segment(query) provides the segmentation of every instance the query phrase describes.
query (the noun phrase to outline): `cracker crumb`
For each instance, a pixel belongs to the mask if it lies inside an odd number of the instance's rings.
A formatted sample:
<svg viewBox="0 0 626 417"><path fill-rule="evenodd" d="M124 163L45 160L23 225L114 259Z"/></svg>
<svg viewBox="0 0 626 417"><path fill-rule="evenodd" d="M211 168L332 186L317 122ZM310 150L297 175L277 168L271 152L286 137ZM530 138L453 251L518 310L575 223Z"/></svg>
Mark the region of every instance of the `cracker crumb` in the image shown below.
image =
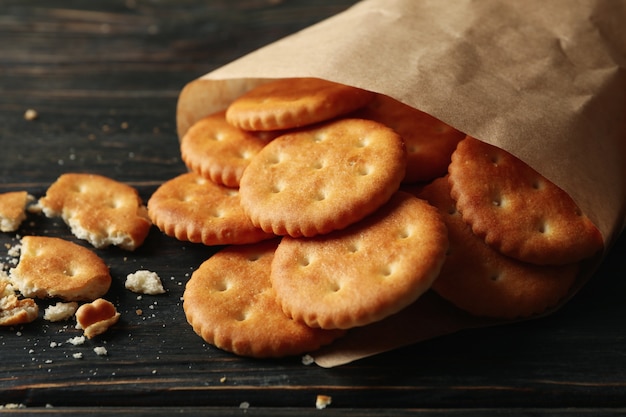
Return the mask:
<svg viewBox="0 0 626 417"><path fill-rule="evenodd" d="M78 302L58 302L54 305L51 305L46 308L44 314L44 319L53 322L61 321L66 320L73 316L76 311L78 307Z"/></svg>
<svg viewBox="0 0 626 417"><path fill-rule="evenodd" d="M220 383L225 383L227 379L226 376L224 376L220 378Z"/></svg>
<svg viewBox="0 0 626 417"><path fill-rule="evenodd" d="M310 355L307 354L302 357L302 364L306 365L310 365L314 363L314 358Z"/></svg>
<svg viewBox="0 0 626 417"><path fill-rule="evenodd" d="M9 246L9 244L7 244L8 248L8 250L7 254L12 257L19 257L21 249L21 244L17 244L12 246Z"/></svg>
<svg viewBox="0 0 626 417"><path fill-rule="evenodd" d="M20 409L25 408L27 407L23 404L19 403L6 403L8 404L0 405L0 409Z"/></svg>
<svg viewBox="0 0 626 417"><path fill-rule="evenodd" d="M146 270L139 270L134 273L128 274L125 283L125 288L130 290L136 293L152 295L162 294L165 293L161 280L158 274L154 272Z"/></svg>
<svg viewBox="0 0 626 417"><path fill-rule="evenodd" d="M86 340L85 336L77 336L67 340L67 342L75 346L84 344L85 340Z"/></svg>
<svg viewBox="0 0 626 417"><path fill-rule="evenodd" d="M103 346L98 346L93 349L95 353L99 356L105 356L108 354L107 349Z"/></svg>
<svg viewBox="0 0 626 417"><path fill-rule="evenodd" d="M80 352L76 352L78 353L75 353L71 356L75 359L81 359L83 358L83 354Z"/></svg>
<svg viewBox="0 0 626 417"><path fill-rule="evenodd" d="M240 403L239 408L242 409L248 409L250 406L249 402L243 401L245 402Z"/></svg>
<svg viewBox="0 0 626 417"><path fill-rule="evenodd" d="M38 202L33 203L35 204L30 204L26 209L27 212L33 214L41 214L43 213L43 209L41 205L38 204Z"/></svg>
<svg viewBox="0 0 626 417"><path fill-rule="evenodd" d="M330 405L332 401L332 397L327 395L320 395L322 394L316 396L316 408L319 409L323 409Z"/></svg>
<svg viewBox="0 0 626 417"><path fill-rule="evenodd" d="M37 111L34 109L28 109L24 112L24 116L23 116L25 120L30 121L36 120L39 116Z"/></svg>

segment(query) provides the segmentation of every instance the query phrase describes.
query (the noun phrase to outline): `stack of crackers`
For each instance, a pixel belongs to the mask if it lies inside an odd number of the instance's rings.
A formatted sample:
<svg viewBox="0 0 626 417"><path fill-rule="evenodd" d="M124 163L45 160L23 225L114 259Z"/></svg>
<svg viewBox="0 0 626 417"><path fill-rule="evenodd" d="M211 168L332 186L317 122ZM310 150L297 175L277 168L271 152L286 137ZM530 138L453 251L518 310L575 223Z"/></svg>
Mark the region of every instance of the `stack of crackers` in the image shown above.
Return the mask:
<svg viewBox="0 0 626 417"><path fill-rule="evenodd" d="M148 216L162 232L181 240L223 247L196 270L185 288L183 308L190 325L206 342L236 354L255 357L279 357L312 351L342 336L347 330L377 322L406 308L430 290L472 315L500 318L520 318L542 313L567 296L578 274L580 263L602 251L603 236L566 193L511 154L468 136L437 119L386 96L317 78L294 78L269 81L236 98L227 108L198 120L181 138L181 155L189 171L163 184L148 201Z"/></svg>

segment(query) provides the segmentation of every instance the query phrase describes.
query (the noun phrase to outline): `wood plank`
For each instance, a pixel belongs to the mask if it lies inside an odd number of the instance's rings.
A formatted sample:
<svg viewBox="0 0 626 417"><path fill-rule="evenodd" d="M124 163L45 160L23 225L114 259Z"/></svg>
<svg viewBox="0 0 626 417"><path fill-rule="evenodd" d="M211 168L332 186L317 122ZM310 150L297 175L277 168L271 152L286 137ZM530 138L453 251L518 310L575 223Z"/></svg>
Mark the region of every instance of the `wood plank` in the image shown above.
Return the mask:
<svg viewBox="0 0 626 417"><path fill-rule="evenodd" d="M260 417L261 416L281 417L286 416L318 416L322 413L327 416L362 417L382 415L380 409L336 409L328 408L321 411L313 407L303 408L263 408L247 407L245 403L238 408L216 407L188 407L183 409L174 407L74 407L70 408L62 407L29 409L3 410L5 415L23 415L27 413L34 415L65 415L73 416L93 415L147 417L171 416L181 414L188 416L218 416L222 417L248 415ZM528 417L549 415L554 417L579 416L611 417L624 415L626 409L550 409L533 408L515 409L459 409L450 408L446 409L387 409L383 411L386 416L402 417L407 416L434 417L512 417L521 416Z"/></svg>

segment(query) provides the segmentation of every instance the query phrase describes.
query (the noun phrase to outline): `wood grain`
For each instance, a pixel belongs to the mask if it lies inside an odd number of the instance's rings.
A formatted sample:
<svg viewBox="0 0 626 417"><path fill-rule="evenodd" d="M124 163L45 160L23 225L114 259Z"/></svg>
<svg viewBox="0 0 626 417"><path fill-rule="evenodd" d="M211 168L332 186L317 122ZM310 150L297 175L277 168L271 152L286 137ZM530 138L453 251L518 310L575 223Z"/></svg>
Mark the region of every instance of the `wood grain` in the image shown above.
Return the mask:
<svg viewBox="0 0 626 417"><path fill-rule="evenodd" d="M626 249L626 240L621 238L593 280L558 313L542 319L505 326L458 333L333 369L302 365L300 358L261 361L235 357L204 344L185 321L180 299L187 278L216 249L178 242L153 229L145 245L132 254L114 248L97 251L109 265L115 281L107 297L119 306L122 321L103 336L76 347L67 340L80 334L72 322L57 324L41 320L23 327L0 329L0 404L23 404L27 409L2 411L68 414L169 415L184 411L190 415L241 415L240 404L247 403L256 415L315 414L316 394L332 395L333 401L325 413L341 412L345 415L409 414L474 416L481 415L580 415L590 411L595 415L619 415L626 403L626 340L623 323L626 318L626 263L621 255ZM1 0L0 25L0 192L25 188L38 198L61 173L82 171L103 174L136 186L146 200L160 183L186 170L180 159L174 119L177 96L184 83L261 46L347 8L356 1L307 0L153 1ZM160 273L168 294L138 297L123 288L125 274L146 268ZM62 222L31 213L18 235L36 234L62 237L76 241ZM1 234L0 243L10 246L19 243L15 234ZM22 115L27 108L38 110L39 119L27 122ZM98 357L92 348L104 345L109 354ZM1 261L10 262L9 255L1 254Z"/></svg>

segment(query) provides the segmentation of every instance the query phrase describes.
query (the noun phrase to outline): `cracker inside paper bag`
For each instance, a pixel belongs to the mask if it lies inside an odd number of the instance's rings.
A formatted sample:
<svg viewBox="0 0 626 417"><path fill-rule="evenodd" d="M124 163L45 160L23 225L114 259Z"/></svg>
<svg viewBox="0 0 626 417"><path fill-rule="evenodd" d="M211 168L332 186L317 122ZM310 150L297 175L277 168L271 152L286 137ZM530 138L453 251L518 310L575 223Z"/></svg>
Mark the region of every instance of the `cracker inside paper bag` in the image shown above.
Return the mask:
<svg viewBox="0 0 626 417"><path fill-rule="evenodd" d="M177 114L179 136L201 117L226 107L234 98L258 84L270 79L294 77L318 77L388 95L429 114L476 138L503 148L518 157L569 193L581 208L598 226L604 236L607 250L624 227L626 205L626 32L621 27L626 18L626 2L609 0L531 0L522 2L437 0L365 0L342 13L242 57L191 82L180 93ZM326 362L318 357L318 362L331 366L416 341L468 327L487 324L484 320L469 319L436 300L427 299L413 310L420 312L416 330L408 340L391 340L383 346L349 342ZM368 329L359 329L355 334L369 334Z"/></svg>

